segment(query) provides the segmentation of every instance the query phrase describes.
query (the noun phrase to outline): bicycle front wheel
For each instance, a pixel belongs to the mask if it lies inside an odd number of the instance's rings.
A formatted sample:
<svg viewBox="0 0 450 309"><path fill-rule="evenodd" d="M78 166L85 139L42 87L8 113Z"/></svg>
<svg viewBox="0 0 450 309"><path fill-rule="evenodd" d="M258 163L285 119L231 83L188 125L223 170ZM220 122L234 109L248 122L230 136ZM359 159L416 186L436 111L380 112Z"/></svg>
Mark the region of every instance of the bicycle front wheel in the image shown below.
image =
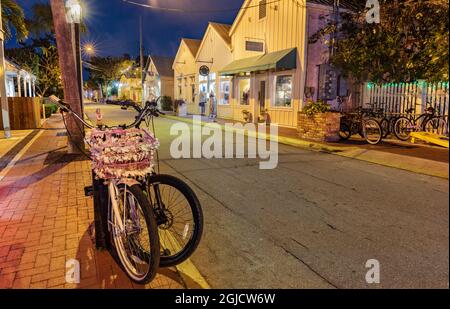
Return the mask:
<svg viewBox="0 0 450 309"><path fill-rule="evenodd" d="M362 130L365 140L370 144L375 145L381 142L382 138L382 130L379 123L374 119L371 118L367 119L363 119L362 122Z"/></svg>
<svg viewBox="0 0 450 309"><path fill-rule="evenodd" d="M116 252L117 257L122 267L130 278L135 282L139 284L145 284L153 280L156 275L159 264L160 256L160 247L156 222L150 205L147 199L139 185L128 186L126 185L118 185L118 206L119 214L112 214L111 236ZM123 224L123 230L119 226L119 217Z"/></svg>
<svg viewBox="0 0 450 309"><path fill-rule="evenodd" d="M434 117L430 119L424 124L424 131L427 132L436 134L449 137L448 136L449 134L448 125L444 118L440 117Z"/></svg>
<svg viewBox="0 0 450 309"><path fill-rule="evenodd" d="M200 203L194 191L183 181L175 177L168 175L153 175L149 177L147 193L152 204L154 213L157 221L161 247L160 262L160 266L167 267L177 265L183 262L190 257L197 247L200 241L203 231L203 215Z"/></svg>

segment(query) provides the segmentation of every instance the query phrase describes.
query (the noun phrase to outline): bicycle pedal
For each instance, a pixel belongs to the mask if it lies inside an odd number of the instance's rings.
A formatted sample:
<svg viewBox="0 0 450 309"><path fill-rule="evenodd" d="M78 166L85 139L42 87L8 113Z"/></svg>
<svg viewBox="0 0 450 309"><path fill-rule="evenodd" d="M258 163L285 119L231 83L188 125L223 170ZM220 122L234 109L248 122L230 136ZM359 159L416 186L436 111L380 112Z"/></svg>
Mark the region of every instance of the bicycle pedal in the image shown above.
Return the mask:
<svg viewBox="0 0 450 309"><path fill-rule="evenodd" d="M88 186L84 188L85 196L88 197L92 196L94 195L94 191L93 186Z"/></svg>

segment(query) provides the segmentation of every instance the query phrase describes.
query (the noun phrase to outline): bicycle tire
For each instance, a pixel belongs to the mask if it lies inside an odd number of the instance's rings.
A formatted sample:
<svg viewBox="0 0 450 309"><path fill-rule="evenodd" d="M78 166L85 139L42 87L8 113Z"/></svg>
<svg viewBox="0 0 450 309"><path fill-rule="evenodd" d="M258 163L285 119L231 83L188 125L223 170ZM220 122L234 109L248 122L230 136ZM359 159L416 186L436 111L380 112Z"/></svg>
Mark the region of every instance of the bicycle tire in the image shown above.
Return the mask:
<svg viewBox="0 0 450 309"><path fill-rule="evenodd" d="M432 133L448 137L449 133L448 124L446 120L442 117L436 116L437 117L433 117L426 121L426 122L423 127L423 130L426 132Z"/></svg>
<svg viewBox="0 0 450 309"><path fill-rule="evenodd" d="M149 246L149 252L144 248L141 247L137 248L142 256L139 257L149 258L148 266L149 265L147 272L141 276L136 275L131 273L129 267L124 259L123 252L120 251L117 240L117 237L114 237L114 226L110 230L110 235L114 250L112 254L116 261L132 281L142 285L151 282L156 276L160 260L160 246L156 221L151 211L151 206L147 198L139 185L135 185L131 186L126 186L127 193L132 194L136 200L141 211L146 224L148 234ZM119 193L126 185L118 185ZM137 244L134 240L132 245L137 246ZM135 261L131 258L134 262L139 263Z"/></svg>
<svg viewBox="0 0 450 309"><path fill-rule="evenodd" d="M341 123L340 125L339 136L341 140L347 140L352 136L350 128L347 123Z"/></svg>
<svg viewBox="0 0 450 309"><path fill-rule="evenodd" d="M408 129L413 127L413 125L410 119L406 117L402 116L402 117L397 118L394 124L394 134L396 138L402 141L406 141L410 138L410 134L411 130L410 129Z"/></svg>
<svg viewBox="0 0 450 309"><path fill-rule="evenodd" d="M382 135L383 133L381 127L379 123L376 119L372 118L367 118L369 119L363 119L362 122L362 131L365 139L368 143L372 145L376 145L380 143L382 140Z"/></svg>
<svg viewBox="0 0 450 309"><path fill-rule="evenodd" d="M155 214L159 232L161 246L160 263L160 267L169 267L177 265L187 260L193 253L199 245L203 232L203 214L200 202L195 193L186 183L179 179L169 175L160 174L150 176L148 181L147 194L150 198ZM183 234L181 235L175 231L169 231L169 228L161 223L165 219L160 210L156 209L155 199L152 193L155 194L153 184L158 184L158 189L161 195L164 195L164 187L161 191L162 186L169 187L178 191L185 200L189 206L193 227L190 227L192 231L188 241L183 246L182 239L176 238L176 236L183 236L187 226L189 227L188 223L184 222L184 227ZM169 242L176 242L175 247L180 247L178 250L173 248L169 248L165 245ZM179 225L179 218L172 217L172 227L176 221ZM166 207L171 208L167 205L167 201L163 201ZM181 215L179 210L177 214ZM170 209L166 210L170 213Z"/></svg>
<svg viewBox="0 0 450 309"><path fill-rule="evenodd" d="M379 123L382 130L382 138L385 139L391 133L390 130L390 124L389 120L385 117L382 119L381 119L380 123Z"/></svg>

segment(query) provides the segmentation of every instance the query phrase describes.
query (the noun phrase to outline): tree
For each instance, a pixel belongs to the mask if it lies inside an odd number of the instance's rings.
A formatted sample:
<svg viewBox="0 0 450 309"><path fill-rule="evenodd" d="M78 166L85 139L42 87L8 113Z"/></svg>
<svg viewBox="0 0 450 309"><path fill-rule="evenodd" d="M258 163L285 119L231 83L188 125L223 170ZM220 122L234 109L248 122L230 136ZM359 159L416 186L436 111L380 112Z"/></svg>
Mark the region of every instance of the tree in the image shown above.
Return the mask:
<svg viewBox="0 0 450 309"><path fill-rule="evenodd" d="M97 84L101 86L103 95L106 95L107 87L113 87L113 83L119 81L122 75L129 74L129 72L132 72L135 66L135 62L130 59L129 55L125 55L121 57L92 57L88 69L90 75L90 79Z"/></svg>
<svg viewBox="0 0 450 309"><path fill-rule="evenodd" d="M341 13L338 26L330 19L325 27L311 37L312 43L319 39L329 44L335 44L335 53L330 58L330 62L340 69L344 75L353 77L360 81L370 81L379 83L388 82L408 82L423 79L431 82L448 80L448 49L449 23L448 19L449 7L449 0L380 0L380 23L368 23L366 19L366 11L346 12ZM338 40L334 43L328 36L336 30L338 34Z"/></svg>
<svg viewBox="0 0 450 309"><path fill-rule="evenodd" d="M36 90L39 95L43 97L49 96L53 94L59 96L62 94L61 75L57 50L52 37L48 36L46 38L34 39L27 43L22 43L20 47L5 50L7 56L23 68L33 73L37 77L36 86Z"/></svg>
<svg viewBox="0 0 450 309"><path fill-rule="evenodd" d="M13 28L16 33L16 38L18 41L22 41L26 39L28 35L28 31L26 27L24 12L22 8L17 4L16 0L2 0L1 3L2 17L3 25L7 40L12 38Z"/></svg>
<svg viewBox="0 0 450 309"><path fill-rule="evenodd" d="M48 36L50 33L53 37L55 32L51 7L49 3L36 3L32 5L30 17L25 20L26 25L29 31L35 38L44 37ZM80 26L81 33L87 33L87 26L83 21Z"/></svg>

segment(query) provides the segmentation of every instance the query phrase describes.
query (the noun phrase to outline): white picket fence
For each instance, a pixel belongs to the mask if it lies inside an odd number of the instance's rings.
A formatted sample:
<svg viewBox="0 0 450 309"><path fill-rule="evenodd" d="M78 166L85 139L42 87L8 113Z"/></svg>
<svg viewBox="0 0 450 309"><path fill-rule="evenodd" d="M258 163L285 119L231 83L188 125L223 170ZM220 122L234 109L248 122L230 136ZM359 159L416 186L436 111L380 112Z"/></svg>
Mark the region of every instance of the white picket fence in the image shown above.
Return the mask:
<svg viewBox="0 0 450 309"><path fill-rule="evenodd" d="M448 117L449 103L449 82L428 83L424 81L410 83L394 83L378 85L371 83L365 83L363 93L363 106L368 107L373 107L377 109L383 109L386 113L404 114L407 109L414 108L416 114L422 114L429 106L434 107L439 115Z"/></svg>

